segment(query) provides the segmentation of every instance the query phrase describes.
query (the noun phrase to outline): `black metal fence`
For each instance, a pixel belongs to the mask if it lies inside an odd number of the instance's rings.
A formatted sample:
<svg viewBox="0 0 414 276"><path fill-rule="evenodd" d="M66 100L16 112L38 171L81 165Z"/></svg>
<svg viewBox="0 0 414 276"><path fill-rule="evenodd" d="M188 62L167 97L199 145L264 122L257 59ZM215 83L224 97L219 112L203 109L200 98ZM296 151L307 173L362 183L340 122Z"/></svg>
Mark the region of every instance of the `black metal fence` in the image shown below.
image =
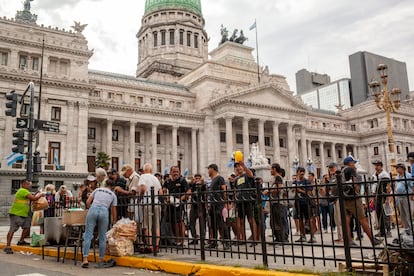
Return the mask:
<svg viewBox="0 0 414 276"><path fill-rule="evenodd" d="M263 188L258 182L256 187L250 189L219 191L206 189L200 184L194 192L190 193L158 195L152 190L150 196L119 198L118 216L130 217L138 222L136 250L156 256L159 251L197 256L203 261L213 258L253 259L266 268L270 264L289 266L320 266L334 268L343 262L346 270L351 271L353 264L360 263L363 270L369 267L379 271L383 264L389 265L391 269L413 273L414 259L413 213L412 202L412 179L371 181L364 179L360 182L346 183L339 171L331 183L319 183L309 187L296 186L290 181L276 187Z"/></svg>

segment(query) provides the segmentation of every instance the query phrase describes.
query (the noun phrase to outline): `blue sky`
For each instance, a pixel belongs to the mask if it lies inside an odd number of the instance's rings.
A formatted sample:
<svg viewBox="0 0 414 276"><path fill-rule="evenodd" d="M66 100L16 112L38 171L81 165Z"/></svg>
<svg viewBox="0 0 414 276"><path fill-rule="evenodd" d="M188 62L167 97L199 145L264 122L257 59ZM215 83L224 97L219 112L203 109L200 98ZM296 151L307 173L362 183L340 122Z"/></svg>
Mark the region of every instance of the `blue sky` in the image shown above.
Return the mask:
<svg viewBox="0 0 414 276"><path fill-rule="evenodd" d="M414 90L414 36L412 31L414 24L414 0L366 0L362 1L350 0L263 0L257 1L235 0L202 0L204 17L206 21L206 30L210 37L209 50L213 50L218 44L220 37L220 25L222 24L230 30L242 28L249 39L245 44L255 48L255 34L247 30L257 17L259 39L260 65L268 65L271 72L286 76L291 89L295 91L295 73L302 68L330 75L333 80L350 76L348 58L350 54L364 50L406 62L409 76L410 91ZM100 70L134 75L137 62L137 43L136 36L144 10L144 0L128 0L117 1L109 0L34 0L32 4L32 11L38 15L38 23L68 29L77 21L88 25L84 33L94 54L90 61L90 68ZM14 17L16 11L23 9L22 1L0 1L0 16Z"/></svg>

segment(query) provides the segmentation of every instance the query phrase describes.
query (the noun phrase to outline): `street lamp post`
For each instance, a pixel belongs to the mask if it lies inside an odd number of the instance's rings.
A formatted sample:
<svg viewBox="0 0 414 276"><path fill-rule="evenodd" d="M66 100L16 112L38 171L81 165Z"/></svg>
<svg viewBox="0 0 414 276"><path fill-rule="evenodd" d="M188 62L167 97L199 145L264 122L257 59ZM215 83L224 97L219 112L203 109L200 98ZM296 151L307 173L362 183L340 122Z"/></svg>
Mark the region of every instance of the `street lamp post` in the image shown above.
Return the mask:
<svg viewBox="0 0 414 276"><path fill-rule="evenodd" d="M380 83L376 80L372 81L369 85L376 104L378 108L386 112L387 125L388 143L389 147L391 170L393 177L396 173L395 164L396 166L394 141L392 129L391 113L396 113L400 106L400 98L401 90L397 88L393 88L390 92L387 86L388 82L387 65L383 64L379 64L377 68L381 78L382 88Z"/></svg>

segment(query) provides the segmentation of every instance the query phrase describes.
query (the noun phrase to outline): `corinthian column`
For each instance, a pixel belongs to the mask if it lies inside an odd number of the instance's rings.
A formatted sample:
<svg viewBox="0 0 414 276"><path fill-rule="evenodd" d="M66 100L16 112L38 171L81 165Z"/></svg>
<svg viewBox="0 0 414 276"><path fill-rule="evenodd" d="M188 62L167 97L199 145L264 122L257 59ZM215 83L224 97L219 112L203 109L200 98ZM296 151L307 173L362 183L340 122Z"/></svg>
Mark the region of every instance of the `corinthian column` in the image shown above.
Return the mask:
<svg viewBox="0 0 414 276"><path fill-rule="evenodd" d="M198 172L197 163L198 156L197 153L197 129L192 129L191 136L192 154L192 173L193 175Z"/></svg>
<svg viewBox="0 0 414 276"><path fill-rule="evenodd" d="M274 159L273 157L274 162L280 162L280 146L279 139L280 141L279 132L279 124L281 124L277 121L275 121L273 125L273 141Z"/></svg>
<svg viewBox="0 0 414 276"><path fill-rule="evenodd" d="M177 145L177 138L178 126L174 125L172 127L172 160L172 164L170 165L177 165L177 159L178 161L177 152L178 154Z"/></svg>
<svg viewBox="0 0 414 276"><path fill-rule="evenodd" d="M244 161L248 161L247 160L249 153L249 118L243 118L243 123L242 127L243 135L243 147Z"/></svg>
<svg viewBox="0 0 414 276"><path fill-rule="evenodd" d="M258 133L259 147L260 151L263 155L264 157L266 156L265 151L265 142L264 125L265 121L263 119L259 119L258 126Z"/></svg>
<svg viewBox="0 0 414 276"><path fill-rule="evenodd" d="M152 137L151 141L152 145L152 152L151 157L152 155L151 162L153 167L156 168L157 154L157 130L158 124L152 124Z"/></svg>
<svg viewBox="0 0 414 276"><path fill-rule="evenodd" d="M229 159L232 154L233 150L233 138L232 119L234 118L230 117L226 117L225 119L226 129L226 152L227 156L225 156Z"/></svg>
<svg viewBox="0 0 414 276"><path fill-rule="evenodd" d="M135 167L135 153L136 147L135 143L136 127L136 122L132 121L130 121L129 124L130 124L129 133L129 164L130 164Z"/></svg>
<svg viewBox="0 0 414 276"><path fill-rule="evenodd" d="M306 167L306 162L308 155L307 157L306 151L307 153L306 140L306 131L305 126L301 126L301 137L300 135L301 143L301 166Z"/></svg>
<svg viewBox="0 0 414 276"><path fill-rule="evenodd" d="M324 151L325 153L324 146L324 142L321 141L320 144L320 152L321 168L321 175L323 175L324 174L326 170L325 171L326 166L325 162L325 158Z"/></svg>
<svg viewBox="0 0 414 276"><path fill-rule="evenodd" d="M288 123L287 126L287 139L288 157L288 162L287 166L291 168L290 173L291 173L290 176L295 173L293 169L292 164L294 157L295 140L293 136L293 133L292 124Z"/></svg>
<svg viewBox="0 0 414 276"><path fill-rule="evenodd" d="M114 120L113 119L109 119L107 120L106 133L106 152L112 159L112 134L113 124ZM112 166L112 163L111 164Z"/></svg>

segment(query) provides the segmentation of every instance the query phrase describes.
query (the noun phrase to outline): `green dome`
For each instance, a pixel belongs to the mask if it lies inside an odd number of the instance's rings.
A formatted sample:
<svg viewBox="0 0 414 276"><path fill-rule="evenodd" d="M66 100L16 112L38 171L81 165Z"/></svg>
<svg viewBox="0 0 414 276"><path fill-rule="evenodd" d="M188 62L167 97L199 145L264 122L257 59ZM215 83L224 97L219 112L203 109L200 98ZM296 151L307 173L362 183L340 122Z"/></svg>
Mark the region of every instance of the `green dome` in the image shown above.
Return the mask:
<svg viewBox="0 0 414 276"><path fill-rule="evenodd" d="M201 0L146 0L145 7L145 14L146 14L159 10L171 8L178 9L182 9L187 10L201 16L202 14L201 4Z"/></svg>

